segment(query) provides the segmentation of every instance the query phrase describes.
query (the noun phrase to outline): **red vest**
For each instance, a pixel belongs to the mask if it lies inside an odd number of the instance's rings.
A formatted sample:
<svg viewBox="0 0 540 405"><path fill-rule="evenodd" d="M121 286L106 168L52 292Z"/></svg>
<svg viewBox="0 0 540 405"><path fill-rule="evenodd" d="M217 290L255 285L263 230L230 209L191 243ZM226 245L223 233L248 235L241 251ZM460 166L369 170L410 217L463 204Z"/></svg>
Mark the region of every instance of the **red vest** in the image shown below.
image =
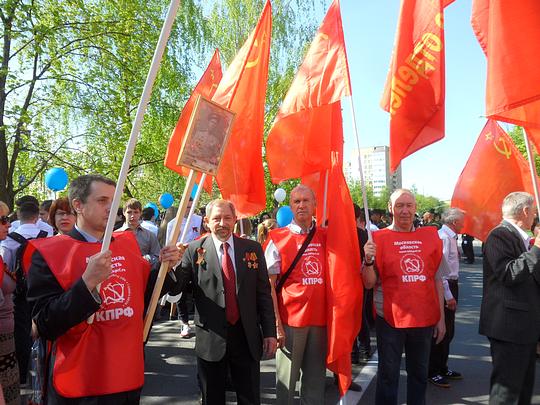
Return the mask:
<svg viewBox="0 0 540 405"><path fill-rule="evenodd" d="M4 272L8 271L7 270L6 266L3 261L2 256L0 256L0 289L3 283Z"/></svg>
<svg viewBox="0 0 540 405"><path fill-rule="evenodd" d="M326 254L326 232L318 227L316 233L297 264L285 282L277 297L280 316L283 323L292 327L315 326L326 326L325 282L327 261ZM295 234L286 227L272 230L269 234L269 238L274 242L281 256L281 276L285 273L293 261L299 249L307 236L306 234Z"/></svg>
<svg viewBox="0 0 540 405"><path fill-rule="evenodd" d="M373 233L373 238L377 247L376 260L376 265L382 285L384 318L392 326L398 328L423 327L435 325L440 317L439 301L434 278L442 258L442 243L435 227L424 227L412 232L397 232L386 228Z"/></svg>
<svg viewBox="0 0 540 405"><path fill-rule="evenodd" d="M140 388L144 383L143 334L144 293L148 278L150 266L142 257L134 235L130 232L115 233L110 249L112 254L112 272L108 279L102 283L100 291L102 305L96 313L92 324L88 324L86 320L75 326L57 339L53 378L54 387L60 395L71 398L103 395L128 391ZM87 258L100 251L102 243L90 243L78 241L68 236L58 236L51 238L30 240L29 242L44 258L56 279L65 291L69 290L73 284L79 280L86 268Z"/></svg>

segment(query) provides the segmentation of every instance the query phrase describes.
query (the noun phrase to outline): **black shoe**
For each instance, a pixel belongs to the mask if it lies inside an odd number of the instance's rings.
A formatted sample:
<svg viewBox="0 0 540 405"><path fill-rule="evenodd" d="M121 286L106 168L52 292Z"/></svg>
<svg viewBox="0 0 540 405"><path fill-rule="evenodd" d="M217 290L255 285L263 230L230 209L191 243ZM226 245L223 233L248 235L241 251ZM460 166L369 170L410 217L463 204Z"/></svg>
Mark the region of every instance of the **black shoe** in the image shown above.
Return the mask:
<svg viewBox="0 0 540 405"><path fill-rule="evenodd" d="M358 384L352 381L348 389L349 391L358 392L362 392L362 387Z"/></svg>
<svg viewBox="0 0 540 405"><path fill-rule="evenodd" d="M354 364L359 364L360 362L360 357L358 353L352 353L351 356L351 363Z"/></svg>
<svg viewBox="0 0 540 405"><path fill-rule="evenodd" d="M461 373L455 371L449 370L447 370L446 373L443 373L442 376L448 379L455 380L460 380L463 378Z"/></svg>
<svg viewBox="0 0 540 405"><path fill-rule="evenodd" d="M373 352L370 347L369 349L361 349L360 354L360 360L364 362L366 362L370 360L373 354Z"/></svg>
<svg viewBox="0 0 540 405"><path fill-rule="evenodd" d="M432 377L428 378L428 381L434 385L443 388L450 388L450 385L446 379L446 378L438 374Z"/></svg>

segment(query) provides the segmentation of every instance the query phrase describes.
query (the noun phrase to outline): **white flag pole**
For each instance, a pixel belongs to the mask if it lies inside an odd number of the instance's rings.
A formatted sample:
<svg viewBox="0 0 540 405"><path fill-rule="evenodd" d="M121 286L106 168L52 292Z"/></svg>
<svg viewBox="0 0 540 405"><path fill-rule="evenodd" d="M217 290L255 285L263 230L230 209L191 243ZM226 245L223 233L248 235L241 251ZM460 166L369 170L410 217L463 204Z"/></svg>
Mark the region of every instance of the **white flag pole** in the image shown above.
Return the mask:
<svg viewBox="0 0 540 405"><path fill-rule="evenodd" d="M323 204L322 222L320 226L322 227L326 227L325 222L326 224L327 216L327 206L328 188L328 184L329 170L328 168L325 172L324 194L323 197L324 197Z"/></svg>
<svg viewBox="0 0 540 405"><path fill-rule="evenodd" d="M369 214L366 189L363 171L361 158L359 137L357 127L353 99L352 95L348 98L350 99L353 128L355 134L357 147L358 151L358 161L360 177L361 184L361 188L363 199L363 204L364 212L365 216L366 228L368 235L369 240L373 239L370 225Z"/></svg>
<svg viewBox="0 0 540 405"><path fill-rule="evenodd" d="M180 0L171 0L170 4L152 60L151 66L147 76L142 95L137 110L135 118L125 152L115 191L103 240L101 252L105 252L109 249L117 213L123 192L128 171L133 155L144 116L150 97L155 79L156 78L166 45L180 4ZM88 323L93 323L93 315L88 318ZM97 289L99 292L99 285Z"/></svg>
<svg viewBox="0 0 540 405"><path fill-rule="evenodd" d="M537 209L540 216L540 202L538 186L537 179L537 174L535 168L535 164L534 159L532 154L529 140L527 131L524 127L524 134L523 132L524 137L527 154L531 176L535 197Z"/></svg>

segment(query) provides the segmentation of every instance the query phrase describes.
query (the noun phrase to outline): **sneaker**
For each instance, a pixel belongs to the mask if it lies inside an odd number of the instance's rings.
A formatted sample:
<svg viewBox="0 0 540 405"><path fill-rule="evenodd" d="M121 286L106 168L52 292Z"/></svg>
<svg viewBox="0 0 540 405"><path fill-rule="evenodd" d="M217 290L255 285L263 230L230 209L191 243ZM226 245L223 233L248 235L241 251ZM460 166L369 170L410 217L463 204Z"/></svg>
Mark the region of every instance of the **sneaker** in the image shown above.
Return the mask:
<svg viewBox="0 0 540 405"><path fill-rule="evenodd" d="M444 377L448 379L456 380L460 380L463 378L461 373L455 371L449 370L447 370L447 372L443 374Z"/></svg>
<svg viewBox="0 0 540 405"><path fill-rule="evenodd" d="M435 376L428 378L428 381L434 385L443 388L450 388L450 385L446 379L446 378L440 375L435 375Z"/></svg>
<svg viewBox="0 0 540 405"><path fill-rule="evenodd" d="M181 328L180 337L185 338L189 338L191 334L191 330L188 324L182 324Z"/></svg>
<svg viewBox="0 0 540 405"><path fill-rule="evenodd" d="M358 392L362 392L362 387L360 385L353 381L350 385L348 389L349 391Z"/></svg>

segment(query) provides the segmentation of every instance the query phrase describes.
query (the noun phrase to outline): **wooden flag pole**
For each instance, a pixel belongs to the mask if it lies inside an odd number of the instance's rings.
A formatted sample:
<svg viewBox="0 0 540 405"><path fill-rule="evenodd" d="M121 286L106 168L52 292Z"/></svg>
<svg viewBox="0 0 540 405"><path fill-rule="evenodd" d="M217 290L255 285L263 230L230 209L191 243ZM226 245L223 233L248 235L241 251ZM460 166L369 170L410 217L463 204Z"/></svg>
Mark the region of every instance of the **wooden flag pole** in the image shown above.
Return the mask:
<svg viewBox="0 0 540 405"><path fill-rule="evenodd" d="M366 189L362 165L360 149L360 145L357 127L353 99L352 94L349 98L350 100L352 117L353 127L355 135L358 152L358 159L359 169L361 184L361 188L363 199L363 205L365 217L366 227L368 234L368 239L372 241L372 234L370 225L369 214Z"/></svg>
<svg viewBox="0 0 540 405"><path fill-rule="evenodd" d="M535 197L538 213L540 216L540 202L538 186L537 179L537 174L535 168L535 164L531 150L528 134L526 129L524 129L524 137L527 154L531 176Z"/></svg>
<svg viewBox="0 0 540 405"><path fill-rule="evenodd" d="M144 320L143 341L147 340L148 336L162 288L168 271L171 265L176 263L162 262L159 271L154 287L149 305ZM190 171L176 217L171 238L167 241L168 246L176 246L177 241L179 236L183 217L184 217L191 193L194 186L197 174L193 169ZM187 223L184 229L188 228Z"/></svg>
<svg viewBox="0 0 540 405"><path fill-rule="evenodd" d="M146 80L141 98L137 110L135 118L125 152L115 191L101 248L101 252L105 252L109 249L117 213L123 193L129 167L132 159L145 112L149 101L155 79L156 78L166 45L180 4L180 0L171 0L170 4L161 32ZM94 314L88 318L88 324L93 322ZM100 285L97 289L99 293Z"/></svg>
<svg viewBox="0 0 540 405"><path fill-rule="evenodd" d="M186 238L189 227L190 222L191 224L191 219L197 206L199 198L201 194L202 190L207 174L203 173L199 182L199 186L198 187L194 198L190 210L186 219L186 225L184 226L180 240L181 243L184 243Z"/></svg>

